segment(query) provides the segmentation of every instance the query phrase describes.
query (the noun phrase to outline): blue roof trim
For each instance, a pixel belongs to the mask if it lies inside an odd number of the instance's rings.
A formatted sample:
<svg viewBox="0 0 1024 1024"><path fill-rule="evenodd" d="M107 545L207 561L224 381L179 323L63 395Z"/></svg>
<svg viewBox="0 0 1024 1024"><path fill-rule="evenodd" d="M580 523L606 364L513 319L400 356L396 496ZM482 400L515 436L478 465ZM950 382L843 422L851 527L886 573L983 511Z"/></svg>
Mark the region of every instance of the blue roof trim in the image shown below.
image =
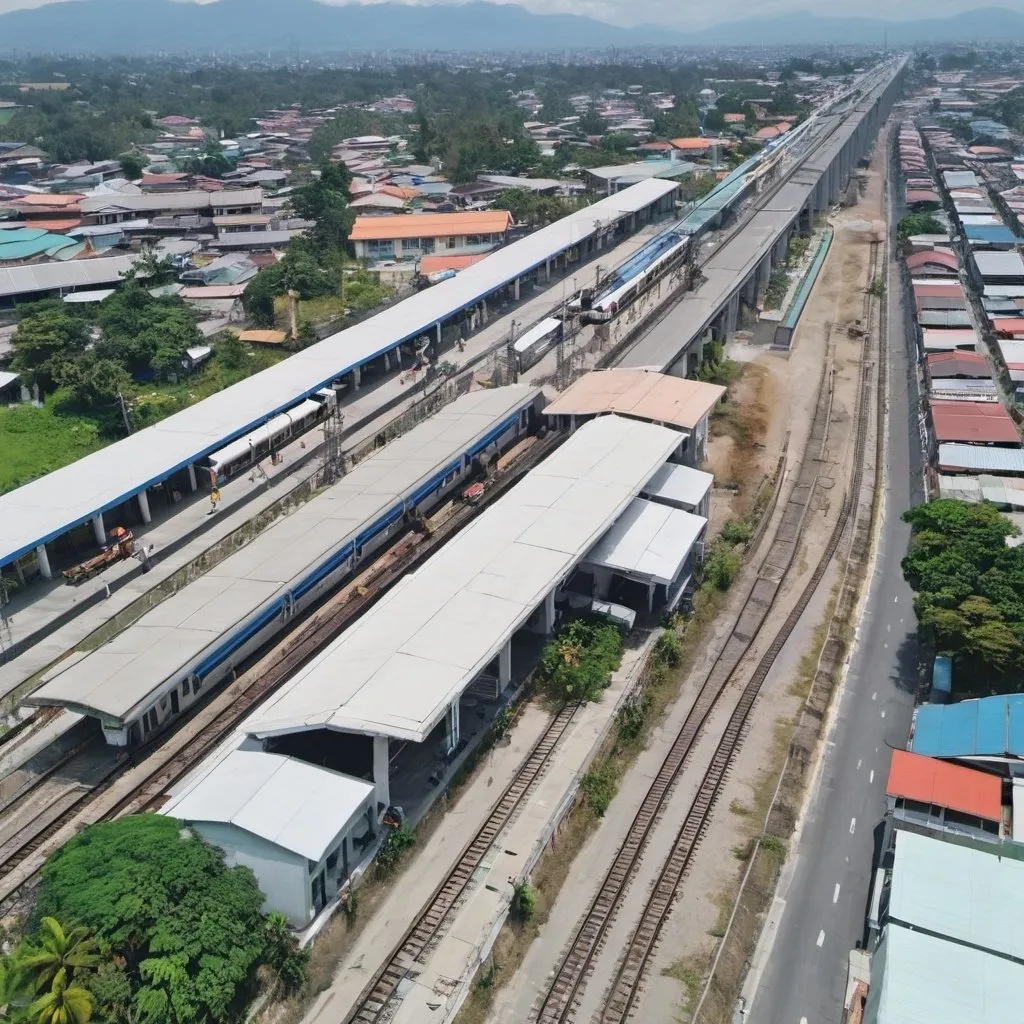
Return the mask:
<svg viewBox="0 0 1024 1024"><path fill-rule="evenodd" d="M970 700L948 705L925 705L918 709L911 748L914 752L930 756L949 758L979 756L1008 757L1024 757L1024 693Z"/></svg>

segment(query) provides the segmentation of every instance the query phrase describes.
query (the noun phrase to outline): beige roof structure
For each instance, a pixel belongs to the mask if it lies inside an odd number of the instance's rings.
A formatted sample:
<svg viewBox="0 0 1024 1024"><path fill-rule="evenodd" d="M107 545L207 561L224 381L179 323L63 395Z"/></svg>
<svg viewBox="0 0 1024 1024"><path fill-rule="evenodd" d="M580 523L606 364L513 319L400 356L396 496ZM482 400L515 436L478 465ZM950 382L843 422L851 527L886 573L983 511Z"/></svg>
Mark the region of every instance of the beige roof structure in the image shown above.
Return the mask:
<svg viewBox="0 0 1024 1024"><path fill-rule="evenodd" d="M645 369L612 369L585 374L545 409L546 415L593 415L612 413L692 431L725 394L725 387L672 376Z"/></svg>

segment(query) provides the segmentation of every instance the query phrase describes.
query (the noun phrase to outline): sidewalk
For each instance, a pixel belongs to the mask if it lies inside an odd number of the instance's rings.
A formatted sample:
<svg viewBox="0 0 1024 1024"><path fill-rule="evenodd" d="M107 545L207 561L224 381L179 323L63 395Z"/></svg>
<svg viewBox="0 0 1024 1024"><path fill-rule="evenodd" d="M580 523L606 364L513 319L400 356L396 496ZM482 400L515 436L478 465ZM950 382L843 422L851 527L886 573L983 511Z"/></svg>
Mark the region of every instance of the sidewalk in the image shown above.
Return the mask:
<svg viewBox="0 0 1024 1024"><path fill-rule="evenodd" d="M0 635L0 652L19 645L26 648L0 667L0 701L6 698L23 682L44 669L219 542L307 482L320 463L312 451L322 442L322 428L317 428L281 449L282 463L272 467L264 460L265 479L254 473L244 474L221 487L222 503L211 516L208 495L201 490L184 496L177 505L162 510L153 501L153 523L134 528L137 550L153 548L154 569L145 575L134 557L116 564L95 578L73 588L59 579L45 584L37 582L14 596L5 608L7 633ZM345 451L357 448L422 397L421 388L398 372L387 379L368 385L343 402ZM482 362L491 352L507 343L513 318L527 326L562 303L564 282L560 281L500 313L465 342L465 351L445 351L443 358L463 369ZM665 225L660 223L646 226L617 247L600 253L594 261L576 270L577 287L586 285L599 264L606 269L618 265Z"/></svg>
<svg viewBox="0 0 1024 1024"><path fill-rule="evenodd" d="M400 987L401 1002L387 1018L394 1024L417 1024L428 1019L437 1023L452 1020L469 992L479 965L485 960L507 915L515 884L527 878L574 799L578 785L615 720L616 711L631 690L657 633L653 633L642 647L626 650L622 665L599 702L582 707L533 790L504 833L497 838L468 891L451 914L440 939ZM444 879L543 730L548 716L531 705L523 714L512 735L511 748L493 750L475 770L473 780L420 852L416 853L339 964L332 984L317 997L303 1024L333 1024L344 1016Z"/></svg>

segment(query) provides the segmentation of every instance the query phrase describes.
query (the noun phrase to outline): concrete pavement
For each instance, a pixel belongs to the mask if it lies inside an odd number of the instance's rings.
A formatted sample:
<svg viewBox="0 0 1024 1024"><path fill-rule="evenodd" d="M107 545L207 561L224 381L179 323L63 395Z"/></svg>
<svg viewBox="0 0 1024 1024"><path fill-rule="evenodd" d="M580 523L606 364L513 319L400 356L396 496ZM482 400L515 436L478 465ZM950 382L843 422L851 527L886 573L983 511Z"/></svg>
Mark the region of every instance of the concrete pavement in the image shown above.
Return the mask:
<svg viewBox="0 0 1024 1024"><path fill-rule="evenodd" d="M899 517L907 508L924 500L918 422L916 348L903 316L898 268L893 263L888 267L889 339L889 416L883 488L884 501L875 571L870 581L865 613L858 627L846 682L838 702L803 827L773 909L778 919L761 982L743 1016L754 1024L841 1024L850 950L864 941L865 919L885 808L884 789L892 749L906 746L918 680L918 653L911 590L903 580L900 565L911 532Z"/></svg>

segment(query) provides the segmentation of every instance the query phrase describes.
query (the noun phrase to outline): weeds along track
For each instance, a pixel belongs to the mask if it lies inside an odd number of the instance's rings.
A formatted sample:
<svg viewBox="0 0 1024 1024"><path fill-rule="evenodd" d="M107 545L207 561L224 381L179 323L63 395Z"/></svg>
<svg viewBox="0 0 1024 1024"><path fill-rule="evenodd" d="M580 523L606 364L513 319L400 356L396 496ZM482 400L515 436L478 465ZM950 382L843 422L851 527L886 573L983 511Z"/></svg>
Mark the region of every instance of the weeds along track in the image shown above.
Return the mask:
<svg viewBox="0 0 1024 1024"><path fill-rule="evenodd" d="M478 506L460 506L426 537L406 534L278 641L235 680L216 691L206 703L155 746L119 760L106 747L100 752L107 762L97 766L97 747L91 743L62 762L60 773L46 773L12 799L22 817L5 835L0 831L0 915L19 910L46 855L72 835L74 828L154 808L169 787L189 772L236 728L237 724L387 591L400 577L418 565L551 452L563 438L555 431L544 439L525 446L522 456L511 460L506 471L495 478ZM131 769L140 775L123 796L110 792L115 783Z"/></svg>
<svg viewBox="0 0 1024 1024"><path fill-rule="evenodd" d="M861 369L853 463L848 489L829 541L812 575L745 686L668 855L646 901L641 917L630 937L605 998L599 1024L617 1024L627 1019L634 1007L651 956L682 881L709 822L710 817L744 733L751 712L768 673L803 614L830 565L849 526L853 528L861 488L871 415L870 407L873 375L872 365L866 353ZM879 324L878 365L884 366L887 350L883 309ZM869 282L875 279L881 252L879 243L872 243ZM884 415L884 392L880 386L876 391L877 412ZM876 436L875 457L881 453L881 433ZM870 328L875 325L872 315L864 319Z"/></svg>
<svg viewBox="0 0 1024 1024"><path fill-rule="evenodd" d="M344 1018L344 1024L370 1024L387 1018L386 1012L402 981L417 974L416 966L441 935L452 911L468 889L475 873L498 837L511 822L518 810L529 797L565 733L580 705L574 703L563 706L551 719L544 733L521 764L515 776L493 807L482 827L460 854L454 867L430 898L415 920L361 994L355 1005Z"/></svg>

